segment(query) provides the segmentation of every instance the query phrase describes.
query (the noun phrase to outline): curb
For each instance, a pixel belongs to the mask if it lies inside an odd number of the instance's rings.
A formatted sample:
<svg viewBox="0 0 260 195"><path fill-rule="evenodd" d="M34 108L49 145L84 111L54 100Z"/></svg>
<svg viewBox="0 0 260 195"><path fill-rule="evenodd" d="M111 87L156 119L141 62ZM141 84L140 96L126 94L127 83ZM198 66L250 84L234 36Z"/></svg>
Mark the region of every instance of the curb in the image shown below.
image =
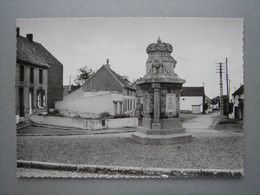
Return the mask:
<svg viewBox="0 0 260 195"><path fill-rule="evenodd" d="M81 172L107 174L114 174L146 176L159 176L163 178L174 177L192 177L199 176L230 177L240 177L244 176L244 170L242 169L233 170L217 169L182 169L160 168L152 168L132 167L110 166L93 165L73 164L67 164L55 163L35 161L31 161L17 160L17 167L22 168L48 169L51 170L74 171Z"/></svg>

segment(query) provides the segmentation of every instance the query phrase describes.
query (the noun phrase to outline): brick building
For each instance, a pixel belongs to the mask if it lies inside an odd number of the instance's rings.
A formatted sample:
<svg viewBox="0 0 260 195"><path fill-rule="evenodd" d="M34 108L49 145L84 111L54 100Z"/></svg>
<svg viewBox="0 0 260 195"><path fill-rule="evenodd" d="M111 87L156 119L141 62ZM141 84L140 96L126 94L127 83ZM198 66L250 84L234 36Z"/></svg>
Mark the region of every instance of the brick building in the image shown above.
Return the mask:
<svg viewBox="0 0 260 195"><path fill-rule="evenodd" d="M23 117L27 114L32 114L32 113L45 111L49 108L54 107L54 102L57 101L62 100L63 94L63 65L46 49L39 43L33 41L33 34L27 34L26 37L20 36L20 31L17 27L17 45L16 68L16 79L15 83L16 93L16 115Z"/></svg>

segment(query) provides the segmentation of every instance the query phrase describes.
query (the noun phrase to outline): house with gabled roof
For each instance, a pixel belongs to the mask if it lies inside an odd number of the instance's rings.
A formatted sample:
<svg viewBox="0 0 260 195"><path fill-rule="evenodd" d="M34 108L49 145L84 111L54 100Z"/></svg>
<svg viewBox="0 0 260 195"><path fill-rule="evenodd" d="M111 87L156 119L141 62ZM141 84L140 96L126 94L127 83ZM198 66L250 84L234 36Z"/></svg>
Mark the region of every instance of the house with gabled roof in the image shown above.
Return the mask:
<svg viewBox="0 0 260 195"><path fill-rule="evenodd" d="M136 106L135 89L132 87L130 82L124 77L118 74L113 70L112 70L108 60L107 59L107 64L103 65L83 84L81 88L73 92L68 95L63 97L63 101L56 102L55 108L59 110L69 110L75 112L86 112L90 113L99 114L103 112L107 112L111 115L129 114L130 116L134 116Z"/></svg>
<svg viewBox="0 0 260 195"><path fill-rule="evenodd" d="M197 114L201 113L205 113L206 109L206 104L209 104L210 100L205 94L204 87L183 87L180 94L180 108L181 112L191 113L195 113Z"/></svg>
<svg viewBox="0 0 260 195"><path fill-rule="evenodd" d="M26 116L28 114L32 114L36 112L42 112L47 111L47 108L54 108L54 101L62 100L63 94L63 65L44 47L39 43L35 42L33 39L33 34L28 34L24 37L20 35L20 30L21 29L17 28L17 33L16 68L16 111L16 115L22 117Z"/></svg>
<svg viewBox="0 0 260 195"><path fill-rule="evenodd" d="M233 112L231 118L242 119L243 119L244 109L244 85L242 85L232 94L233 108Z"/></svg>

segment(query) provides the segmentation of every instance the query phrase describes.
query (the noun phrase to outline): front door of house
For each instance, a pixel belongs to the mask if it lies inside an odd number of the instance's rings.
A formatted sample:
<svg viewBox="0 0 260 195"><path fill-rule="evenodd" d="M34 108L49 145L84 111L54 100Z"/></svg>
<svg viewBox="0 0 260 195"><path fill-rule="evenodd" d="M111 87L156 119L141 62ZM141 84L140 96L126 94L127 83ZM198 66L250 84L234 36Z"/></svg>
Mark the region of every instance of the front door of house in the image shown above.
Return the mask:
<svg viewBox="0 0 260 195"><path fill-rule="evenodd" d="M29 114L32 114L33 108L33 89L30 89L29 94Z"/></svg>
<svg viewBox="0 0 260 195"><path fill-rule="evenodd" d="M20 112L20 117L24 117L24 89L23 88L19 88L19 98Z"/></svg>

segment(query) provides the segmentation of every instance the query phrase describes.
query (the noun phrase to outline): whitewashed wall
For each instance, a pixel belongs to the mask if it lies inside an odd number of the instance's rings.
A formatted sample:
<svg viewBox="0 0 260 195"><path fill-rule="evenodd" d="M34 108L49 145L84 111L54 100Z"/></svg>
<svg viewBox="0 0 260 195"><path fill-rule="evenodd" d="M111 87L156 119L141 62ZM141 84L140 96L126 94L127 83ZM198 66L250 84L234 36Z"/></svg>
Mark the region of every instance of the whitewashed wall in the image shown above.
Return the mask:
<svg viewBox="0 0 260 195"><path fill-rule="evenodd" d="M180 110L184 110L188 111L186 110L192 111L192 105L201 105L200 108L200 112L203 112L203 97L201 96L181 96L180 99Z"/></svg>
<svg viewBox="0 0 260 195"><path fill-rule="evenodd" d="M132 127L136 128L138 125L138 118L122 118L118 119L106 119L106 128L121 128Z"/></svg>
<svg viewBox="0 0 260 195"><path fill-rule="evenodd" d="M236 97L232 96L232 100L234 105L233 106L233 112L228 116L233 119L234 117L235 119L235 107L239 107L239 103L238 99L244 99L244 94L239 95L241 96L238 95L234 96Z"/></svg>
<svg viewBox="0 0 260 195"><path fill-rule="evenodd" d="M106 94L94 96L80 97L81 98L69 99L65 100L56 102L55 105L55 109L62 110L68 110L78 112L87 112L94 113L98 114L102 112L107 112L111 114L113 114L113 99L115 95L113 95L113 97L110 93L106 93ZM116 94L116 95L121 96L123 96L119 94Z"/></svg>

